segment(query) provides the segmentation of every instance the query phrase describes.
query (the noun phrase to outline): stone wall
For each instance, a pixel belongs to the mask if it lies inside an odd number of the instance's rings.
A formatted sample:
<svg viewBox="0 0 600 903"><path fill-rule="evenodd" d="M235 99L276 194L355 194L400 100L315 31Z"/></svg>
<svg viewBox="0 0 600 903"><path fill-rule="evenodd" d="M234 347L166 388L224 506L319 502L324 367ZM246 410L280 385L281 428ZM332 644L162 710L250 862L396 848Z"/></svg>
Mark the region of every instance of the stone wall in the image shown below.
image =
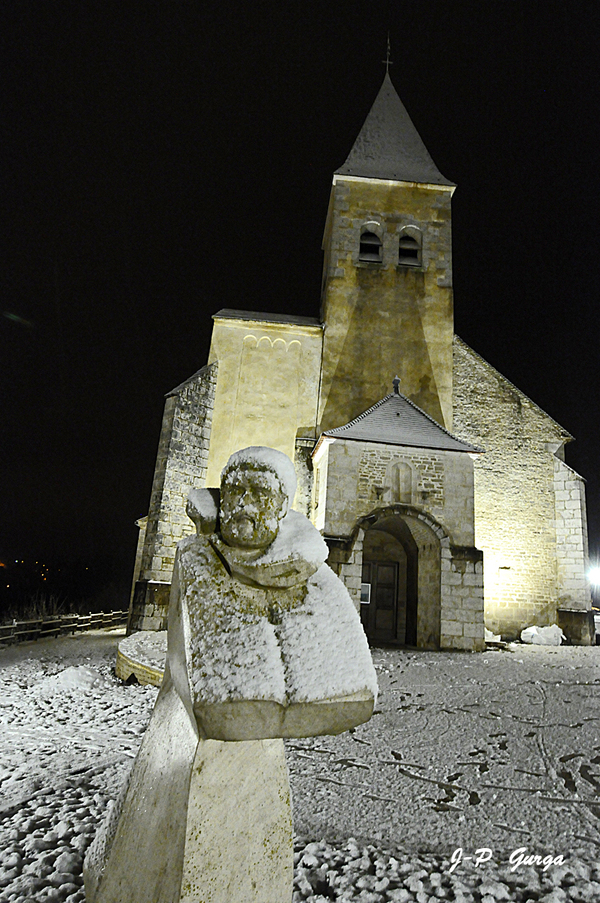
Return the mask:
<svg viewBox="0 0 600 903"><path fill-rule="evenodd" d="M282 451L294 461L297 437L315 438L315 432L323 333L322 326L308 318L275 317L269 322L267 314L238 314L234 311L223 311L215 315L209 362L218 362L219 370L214 402L213 425L207 472L207 487L218 487L220 474L232 452L251 445L263 445Z"/></svg>
<svg viewBox="0 0 600 903"><path fill-rule="evenodd" d="M364 531L360 530L354 541L350 540L345 541L328 538L329 554L327 562L332 569L343 581L358 612L360 608L362 567L362 555Z"/></svg>
<svg viewBox="0 0 600 903"><path fill-rule="evenodd" d="M483 556L474 546L473 463L471 454L437 451L323 437L313 456L314 480L313 521L323 533L330 548L329 564L343 580L357 607L359 603L365 530L374 524L399 539L398 519L408 528L418 551L417 626L417 645L422 648L477 650L484 647L483 598Z"/></svg>
<svg viewBox="0 0 600 903"><path fill-rule="evenodd" d="M473 479L473 457L470 453L439 451L395 446L382 443L362 442L324 437L314 455L313 464L314 469L313 522L327 536L347 537L353 532L356 521L382 504L402 503L416 506L442 524L456 545L474 546ZM399 465L408 468L404 488L400 481L394 482L393 471Z"/></svg>
<svg viewBox="0 0 600 903"><path fill-rule="evenodd" d="M586 573L588 565L588 545L585 497L585 484L583 478L561 460L554 458L554 477L557 555L558 601L560 608L576 610L590 610L590 593Z"/></svg>
<svg viewBox="0 0 600 903"><path fill-rule="evenodd" d="M483 550L485 558L485 602L486 626L507 638L516 638L525 626L551 624L557 620L557 610L566 598L577 600L573 607L589 605L584 592L586 546L583 481L560 460L563 446L571 437L566 431L457 337L454 346L454 434L483 448L485 453L475 460L475 545Z"/></svg>
<svg viewBox="0 0 600 903"><path fill-rule="evenodd" d="M217 369L217 365L213 364L204 368L168 395L166 400L148 516L138 578L134 590L128 630L165 629L169 586L171 579L177 542L185 535L193 531L193 524L185 513L187 496L191 488L205 485Z"/></svg>
<svg viewBox="0 0 600 903"><path fill-rule="evenodd" d="M401 518L410 530L418 549L417 645L421 648L467 651L482 651L485 647L484 632L483 555L478 549L453 545L443 528L424 513L405 505L393 505L376 509L368 518L362 518L352 537L346 540L328 537L330 552L328 563L344 582L358 610L360 606L360 589L365 531L371 522L390 524L394 518Z"/></svg>
<svg viewBox="0 0 600 903"><path fill-rule="evenodd" d="M312 454L315 443L314 439L298 438L295 444L295 451L293 461L295 467L297 478L297 489L293 505L293 509L309 517L310 507L311 509L313 485Z"/></svg>
<svg viewBox="0 0 600 903"><path fill-rule="evenodd" d="M136 585L140 578L144 548L146 537L146 532L148 520L146 516L135 521L139 530L136 548L136 552L133 577L130 598L130 611L132 606Z"/></svg>
<svg viewBox="0 0 600 903"><path fill-rule="evenodd" d="M447 540L443 540L441 555L442 581L441 606L441 649L481 651L485 646L484 637L484 596L483 555L479 550L471 548L452 547Z"/></svg>

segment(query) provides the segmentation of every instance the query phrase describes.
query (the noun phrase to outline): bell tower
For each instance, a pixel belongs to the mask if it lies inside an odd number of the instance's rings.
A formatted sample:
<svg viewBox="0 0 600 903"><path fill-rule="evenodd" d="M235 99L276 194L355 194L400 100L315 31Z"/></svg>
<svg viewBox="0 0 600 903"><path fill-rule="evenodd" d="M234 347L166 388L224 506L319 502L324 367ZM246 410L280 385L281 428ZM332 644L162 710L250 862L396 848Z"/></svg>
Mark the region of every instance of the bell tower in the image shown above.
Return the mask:
<svg viewBox="0 0 600 903"><path fill-rule="evenodd" d="M324 326L323 360L319 410L320 432L345 424L387 394L392 377L399 374L401 392L447 429L452 428L452 349L453 327L451 223L451 197L455 186L438 171L387 75L345 164L335 172L323 241L324 257L321 315Z"/></svg>

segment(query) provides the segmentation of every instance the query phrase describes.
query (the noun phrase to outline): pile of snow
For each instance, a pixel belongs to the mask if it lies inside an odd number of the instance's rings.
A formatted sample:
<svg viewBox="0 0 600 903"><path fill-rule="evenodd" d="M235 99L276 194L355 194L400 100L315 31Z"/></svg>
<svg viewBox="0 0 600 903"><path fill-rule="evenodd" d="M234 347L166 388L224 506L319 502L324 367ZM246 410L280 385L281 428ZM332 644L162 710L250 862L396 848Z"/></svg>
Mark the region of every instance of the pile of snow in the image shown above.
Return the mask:
<svg viewBox="0 0 600 903"><path fill-rule="evenodd" d="M562 641L566 638L557 623L552 625L544 627L532 626L524 629L521 633L521 640L525 643L537 645L560 646Z"/></svg>
<svg viewBox="0 0 600 903"><path fill-rule="evenodd" d="M94 690L100 690L104 682L104 678L100 672L94 669L82 665L69 667L62 671L43 680L37 685L36 690L43 695L73 691L88 693Z"/></svg>
<svg viewBox="0 0 600 903"><path fill-rule="evenodd" d="M486 642L497 643L502 641L501 635L496 635L491 631L485 627L485 632L484 637Z"/></svg>

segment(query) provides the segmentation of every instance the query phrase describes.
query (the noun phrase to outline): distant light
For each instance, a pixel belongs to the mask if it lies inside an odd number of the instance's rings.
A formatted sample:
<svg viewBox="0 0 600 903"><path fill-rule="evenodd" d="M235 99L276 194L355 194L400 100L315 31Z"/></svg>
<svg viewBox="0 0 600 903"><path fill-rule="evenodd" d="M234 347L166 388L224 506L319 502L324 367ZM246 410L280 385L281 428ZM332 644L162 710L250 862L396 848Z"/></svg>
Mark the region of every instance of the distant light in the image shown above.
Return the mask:
<svg viewBox="0 0 600 903"><path fill-rule="evenodd" d="M588 579L590 583L594 586L600 586L600 567L596 566L591 568L588 572Z"/></svg>

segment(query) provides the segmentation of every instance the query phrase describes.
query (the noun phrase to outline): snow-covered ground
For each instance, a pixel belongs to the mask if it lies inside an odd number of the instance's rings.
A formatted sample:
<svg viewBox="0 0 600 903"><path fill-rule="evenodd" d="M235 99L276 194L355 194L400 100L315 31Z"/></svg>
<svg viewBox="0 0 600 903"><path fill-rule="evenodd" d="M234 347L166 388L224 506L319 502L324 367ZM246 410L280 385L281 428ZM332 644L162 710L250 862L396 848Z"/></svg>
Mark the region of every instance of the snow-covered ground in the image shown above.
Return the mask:
<svg viewBox="0 0 600 903"><path fill-rule="evenodd" d="M382 694L371 722L341 736L291 741L288 746L297 840L294 900L426 903L435 901L600 902L600 801L600 648L511 646L509 650L472 654L373 650ZM50 900L83 902L82 859L109 802L114 798L133 760L156 698L156 688L124 685L113 676L116 647L123 631L101 631L0 649L0 903ZM527 865L521 857L538 855L540 863Z"/></svg>

